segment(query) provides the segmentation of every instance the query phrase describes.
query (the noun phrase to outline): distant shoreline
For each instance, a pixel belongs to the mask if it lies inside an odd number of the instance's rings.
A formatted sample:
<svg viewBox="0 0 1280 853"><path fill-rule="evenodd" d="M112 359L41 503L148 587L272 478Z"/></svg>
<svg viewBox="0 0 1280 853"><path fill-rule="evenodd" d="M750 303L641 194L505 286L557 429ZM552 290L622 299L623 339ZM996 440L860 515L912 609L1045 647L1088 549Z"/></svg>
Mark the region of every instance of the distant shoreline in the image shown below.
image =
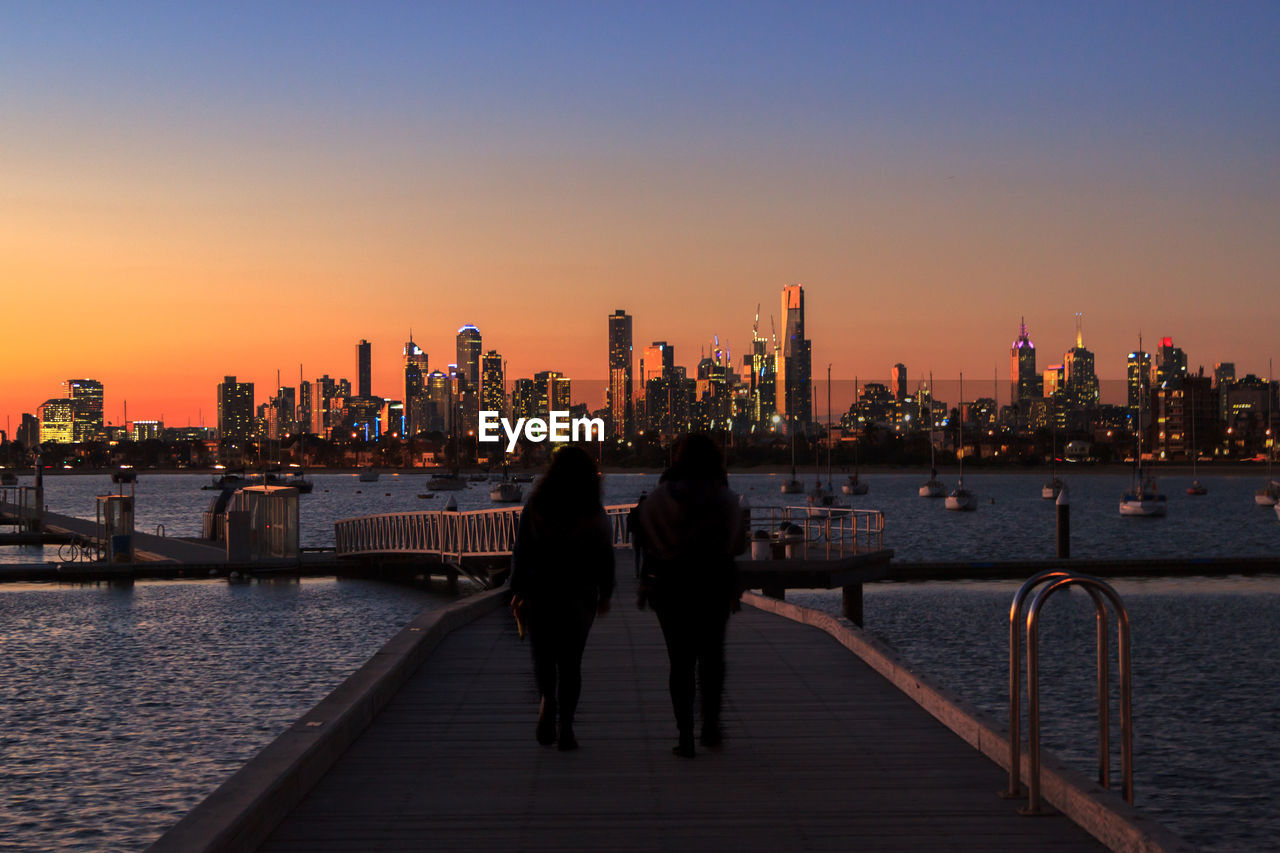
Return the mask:
<svg viewBox="0 0 1280 853"><path fill-rule="evenodd" d="M1267 466L1262 462L1200 463L1196 474L1200 476L1231 475L1250 475L1265 476ZM1057 474L1064 477L1074 473L1097 474L1132 474L1132 465L1121 463L1070 463L1058 465ZM1048 465L994 465L970 464L967 471L972 475L1050 474ZM861 465L859 475L870 476L886 474L918 474L927 477L928 468L920 466ZM131 469L141 477L181 475L217 476L226 469L196 468L178 469ZM1152 476L1192 476L1190 463L1174 463L1146 463L1143 468ZM44 477L52 479L67 476L108 476L122 469L112 468L47 469ZM792 469L791 465L762 465L746 467L729 467L729 474L789 475ZM381 467L374 469L383 475L431 475L452 470L448 468L428 468ZM662 474L663 468L604 466L603 472L607 474ZM355 476L367 469L362 467L308 469L304 473L308 475L335 475ZM826 467L818 469L811 465L795 467L797 478L803 479L818 474L825 477ZM852 467L834 466L831 477L843 479L853 471ZM954 476L959 473L958 465L937 465L940 474ZM484 468L470 467L459 470L463 476L485 472ZM539 473L543 468L511 469L512 474ZM31 477L34 473L29 469L8 469L20 476ZM245 471L251 474L262 469L246 467Z"/></svg>

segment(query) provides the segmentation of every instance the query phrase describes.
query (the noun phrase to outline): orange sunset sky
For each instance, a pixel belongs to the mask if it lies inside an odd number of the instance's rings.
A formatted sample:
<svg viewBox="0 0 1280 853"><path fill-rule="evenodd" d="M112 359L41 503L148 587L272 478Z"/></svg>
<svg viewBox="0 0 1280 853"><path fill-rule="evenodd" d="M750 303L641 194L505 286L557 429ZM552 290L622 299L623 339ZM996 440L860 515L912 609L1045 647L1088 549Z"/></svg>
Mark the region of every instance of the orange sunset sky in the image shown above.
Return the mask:
<svg viewBox="0 0 1280 853"><path fill-rule="evenodd" d="M899 360L915 375L974 376L989 394L993 367L1008 380L1008 349L1024 316L1044 368L1074 342L1074 312L1080 312L1102 379L1118 379L1141 331L1149 349L1166 335L1188 351L1191 367L1233 360L1239 373L1266 373L1280 321L1280 74L1275 6L962 6L909 15L892 7L668 6L365 5L180 10L128 4L53 9L37 3L13 13L0 42L0 275L7 309L0 337L0 429L60 393L63 379L90 376L106 383L106 420L164 417L167 424L216 423L214 388L226 373L254 382L263 403L280 369L286 386L324 374L355 378L355 342L373 341L375 394L402 397L400 350L410 330L435 367L454 361L454 332L469 322L508 360L508 379L557 368L579 381L604 378L607 314L620 307L634 315L635 347L664 338L690 368L713 334L744 353L757 303L766 335L784 284L805 284L814 372L882 380ZM578 398L600 406L600 385Z"/></svg>

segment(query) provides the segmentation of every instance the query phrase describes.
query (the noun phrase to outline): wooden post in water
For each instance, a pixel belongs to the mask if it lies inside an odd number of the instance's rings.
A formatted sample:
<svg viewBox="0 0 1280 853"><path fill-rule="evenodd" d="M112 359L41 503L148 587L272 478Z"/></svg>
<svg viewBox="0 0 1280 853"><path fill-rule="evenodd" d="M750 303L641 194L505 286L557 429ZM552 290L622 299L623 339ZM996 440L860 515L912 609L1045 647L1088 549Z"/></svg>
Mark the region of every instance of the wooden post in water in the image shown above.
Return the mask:
<svg viewBox="0 0 1280 853"><path fill-rule="evenodd" d="M1057 558L1066 559L1070 557L1070 513L1068 491L1067 487L1064 483L1056 500L1056 534Z"/></svg>
<svg viewBox="0 0 1280 853"><path fill-rule="evenodd" d="M860 628L863 627L863 586L860 582L843 586L843 615Z"/></svg>

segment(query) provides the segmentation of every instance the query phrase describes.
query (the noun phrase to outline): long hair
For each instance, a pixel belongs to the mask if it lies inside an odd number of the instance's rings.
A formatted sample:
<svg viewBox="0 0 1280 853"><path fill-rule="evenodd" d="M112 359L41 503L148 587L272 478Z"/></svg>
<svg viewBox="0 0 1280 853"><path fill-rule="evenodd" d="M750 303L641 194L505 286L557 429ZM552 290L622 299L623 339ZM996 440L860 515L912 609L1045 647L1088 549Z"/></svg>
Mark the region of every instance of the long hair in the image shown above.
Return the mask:
<svg viewBox="0 0 1280 853"><path fill-rule="evenodd" d="M686 434L678 439L674 451L674 463L663 476L661 480L704 481L727 486L727 475L720 450L709 436L703 433Z"/></svg>
<svg viewBox="0 0 1280 853"><path fill-rule="evenodd" d="M548 521L559 520L569 521L591 517L602 511L600 476L592 459L581 447L565 445L554 452L546 472L540 480L526 506L537 518Z"/></svg>

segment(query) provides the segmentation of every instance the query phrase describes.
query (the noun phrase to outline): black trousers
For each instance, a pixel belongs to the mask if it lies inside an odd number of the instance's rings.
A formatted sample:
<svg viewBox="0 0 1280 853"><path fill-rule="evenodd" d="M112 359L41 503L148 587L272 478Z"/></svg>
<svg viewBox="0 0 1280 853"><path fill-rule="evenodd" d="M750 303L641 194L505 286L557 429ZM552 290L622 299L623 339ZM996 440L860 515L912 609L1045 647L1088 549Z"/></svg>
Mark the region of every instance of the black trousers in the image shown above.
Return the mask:
<svg viewBox="0 0 1280 853"><path fill-rule="evenodd" d="M546 602L534 601L529 604L529 629L537 687L544 700L555 705L562 723L572 723L581 693L581 665L587 638L595 616L595 605L584 602Z"/></svg>
<svg viewBox="0 0 1280 853"><path fill-rule="evenodd" d="M722 694L726 671L724 647L729 611L723 596L708 595L670 600L665 595L653 602L666 643L670 665L669 688L678 729L682 735L693 733L695 694L700 687L703 726L715 726L719 724Z"/></svg>

